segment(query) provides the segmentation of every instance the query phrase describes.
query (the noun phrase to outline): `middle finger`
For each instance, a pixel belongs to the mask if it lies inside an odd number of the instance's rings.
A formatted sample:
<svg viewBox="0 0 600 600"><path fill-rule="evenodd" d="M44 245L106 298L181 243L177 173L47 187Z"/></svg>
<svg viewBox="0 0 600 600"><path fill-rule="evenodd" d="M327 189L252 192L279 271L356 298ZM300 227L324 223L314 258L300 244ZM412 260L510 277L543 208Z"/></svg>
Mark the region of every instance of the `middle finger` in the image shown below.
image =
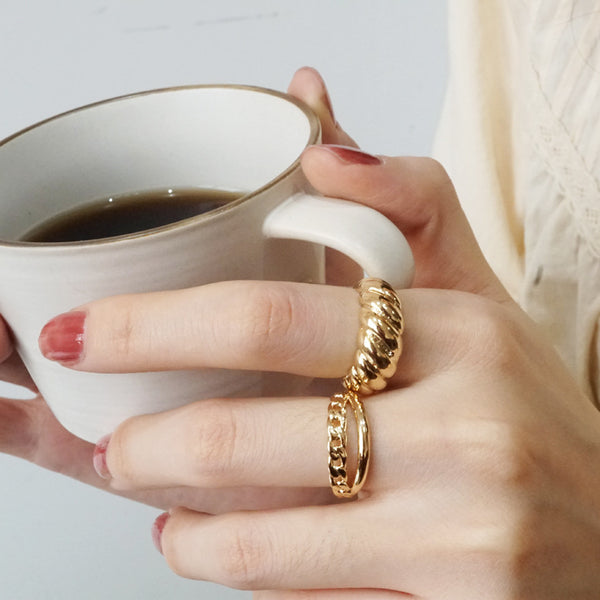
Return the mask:
<svg viewBox="0 0 600 600"><path fill-rule="evenodd" d="M343 376L352 363L356 348L359 325L359 298L354 290L333 286L291 283L246 281L242 282L224 282L183 290L113 297L93 302L56 318L44 327L40 340L40 347L45 356L77 370L100 372L129 372L205 368L220 368L284 372L313 377L335 378ZM401 295L408 326L404 339L407 348L395 381L411 382L446 366L456 357L455 341L464 331L463 322L471 308L456 299L457 292L434 292L427 290L403 290ZM446 314L463 313L457 320L431 320L442 309Z"/></svg>

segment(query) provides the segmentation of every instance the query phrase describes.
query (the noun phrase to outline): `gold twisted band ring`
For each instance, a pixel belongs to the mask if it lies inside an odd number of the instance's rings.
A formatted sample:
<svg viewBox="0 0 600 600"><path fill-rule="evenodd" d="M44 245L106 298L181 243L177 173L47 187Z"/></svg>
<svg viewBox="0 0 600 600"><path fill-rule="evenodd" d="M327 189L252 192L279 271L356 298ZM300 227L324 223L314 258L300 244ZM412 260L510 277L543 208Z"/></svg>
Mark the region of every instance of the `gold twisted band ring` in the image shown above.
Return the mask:
<svg viewBox="0 0 600 600"><path fill-rule="evenodd" d="M357 394L351 391L346 391L345 393L335 394L331 399L328 413L329 469L330 484L334 494L338 497L352 497L361 489L366 479L368 472L370 452L370 432L363 404ZM357 428L357 465L353 484L349 486L347 468L347 406L349 402L353 410Z"/></svg>
<svg viewBox="0 0 600 600"><path fill-rule="evenodd" d="M395 373L402 350L402 336L404 324L400 300L392 287L381 279L363 279L356 287L360 297L360 326L358 347L353 365L343 380L344 392L334 395L331 399L328 411L328 431L329 477L332 490L336 496L346 498L354 496L360 491L368 474L370 454L370 435L368 422L362 401L358 394L369 394L384 389L388 380ZM349 403L353 411L357 429L357 463L353 484L349 483L347 467L347 407Z"/></svg>

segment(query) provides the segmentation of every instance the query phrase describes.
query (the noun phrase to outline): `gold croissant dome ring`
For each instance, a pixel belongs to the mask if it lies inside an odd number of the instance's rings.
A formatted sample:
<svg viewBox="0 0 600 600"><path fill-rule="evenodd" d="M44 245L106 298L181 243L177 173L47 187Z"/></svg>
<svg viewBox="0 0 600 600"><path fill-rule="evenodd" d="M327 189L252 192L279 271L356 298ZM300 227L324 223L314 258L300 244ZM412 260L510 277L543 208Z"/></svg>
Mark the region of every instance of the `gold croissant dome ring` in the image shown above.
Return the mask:
<svg viewBox="0 0 600 600"><path fill-rule="evenodd" d="M328 440L330 485L334 494L338 497L348 498L357 494L363 486L368 473L370 454L370 435L368 422L362 401L358 394L367 395L385 388L387 381L395 373L402 350L402 336L404 324L400 299L392 287L383 280L370 278L361 281L356 287L360 297L360 327L358 345L354 363L343 380L345 391L332 397L328 408ZM357 464L353 483L350 485L347 469L347 408L349 403L352 408L357 428Z"/></svg>

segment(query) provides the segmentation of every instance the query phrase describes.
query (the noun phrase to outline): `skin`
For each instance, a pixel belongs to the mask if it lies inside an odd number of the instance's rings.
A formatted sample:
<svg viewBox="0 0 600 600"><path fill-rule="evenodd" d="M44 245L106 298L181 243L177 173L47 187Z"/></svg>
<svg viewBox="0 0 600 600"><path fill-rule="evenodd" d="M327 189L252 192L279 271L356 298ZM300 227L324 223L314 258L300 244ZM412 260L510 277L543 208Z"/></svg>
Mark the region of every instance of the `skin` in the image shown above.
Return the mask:
<svg viewBox="0 0 600 600"><path fill-rule="evenodd" d="M92 447L70 436L57 424L41 398L26 403L3 400L0 404L0 449L95 485L170 509L160 542L167 564L180 575L255 591L258 600L423 598L430 600L489 599L592 600L600 587L600 417L539 329L511 299L483 258L443 167L428 158L382 157L381 164L352 164L326 146L307 149L301 163L312 185L322 193L360 202L384 213L406 234L418 265L413 289L399 291L406 320L404 353L387 389L365 401L373 433L372 469L358 501L333 502L326 472L326 393L316 388L312 396L294 398L216 399L126 421L113 434L105 456L111 479L99 479L91 467ZM226 282L180 291L110 298L87 304L84 352L75 369L108 372L215 366L282 371L329 379L342 377L352 360L358 328L356 292L347 287L258 282ZM289 91L309 102L321 117L326 143L354 144L335 122L325 87L317 72L304 68L295 75ZM0 356L6 356L2 374L7 380L28 380L10 349L8 332L0 324ZM335 255L331 262L332 281L353 282L353 268ZM213 319L215 305L223 318Z"/></svg>

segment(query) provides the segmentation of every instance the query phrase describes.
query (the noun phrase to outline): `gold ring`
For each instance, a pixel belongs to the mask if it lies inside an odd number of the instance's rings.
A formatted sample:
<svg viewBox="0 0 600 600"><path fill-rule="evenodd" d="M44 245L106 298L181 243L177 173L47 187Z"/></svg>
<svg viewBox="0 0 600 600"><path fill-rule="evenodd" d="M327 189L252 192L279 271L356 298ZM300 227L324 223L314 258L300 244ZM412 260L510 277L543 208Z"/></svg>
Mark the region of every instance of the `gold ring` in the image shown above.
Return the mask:
<svg viewBox="0 0 600 600"><path fill-rule="evenodd" d="M369 394L384 389L388 380L395 373L402 350L402 336L404 329L404 322L400 300L393 288L382 279L363 279L356 287L360 297L360 327L358 345L354 363L343 380L344 392L332 396L328 411L328 459L330 486L337 497L349 498L356 495L364 484L369 470L370 452L370 432L365 410L359 394ZM352 407L357 429L357 463L353 483L349 483L347 464L347 403Z"/></svg>
<svg viewBox="0 0 600 600"><path fill-rule="evenodd" d="M368 475L370 446L370 436L367 418L360 398L353 392L347 392L342 394L335 394L330 400L328 415L328 439L330 484L333 492L337 497L347 498L356 495L362 487ZM347 467L347 406L349 402L353 410L357 429L357 465L353 484L349 485Z"/></svg>
<svg viewBox="0 0 600 600"><path fill-rule="evenodd" d="M404 321L399 297L390 285L379 279L363 279L356 287L360 296L360 327L357 352L354 363L344 381L345 388L359 393L366 394L382 390L386 385L388 379L395 373L402 350L402 335L404 328Z"/></svg>

